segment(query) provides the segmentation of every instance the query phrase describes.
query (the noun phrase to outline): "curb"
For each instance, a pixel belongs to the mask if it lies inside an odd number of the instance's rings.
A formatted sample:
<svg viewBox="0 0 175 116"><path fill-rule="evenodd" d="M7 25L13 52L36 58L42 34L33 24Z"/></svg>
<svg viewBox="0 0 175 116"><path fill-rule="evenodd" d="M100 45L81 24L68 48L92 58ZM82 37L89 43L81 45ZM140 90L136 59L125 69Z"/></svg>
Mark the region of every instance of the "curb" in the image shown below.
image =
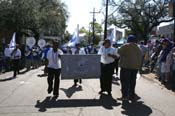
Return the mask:
<svg viewBox="0 0 175 116"><path fill-rule="evenodd" d="M147 74L140 74L140 76L149 81L156 82L154 83L159 83L159 82L156 78L156 76L155 76L151 78L147 76L145 75ZM153 73L148 73L151 74Z"/></svg>

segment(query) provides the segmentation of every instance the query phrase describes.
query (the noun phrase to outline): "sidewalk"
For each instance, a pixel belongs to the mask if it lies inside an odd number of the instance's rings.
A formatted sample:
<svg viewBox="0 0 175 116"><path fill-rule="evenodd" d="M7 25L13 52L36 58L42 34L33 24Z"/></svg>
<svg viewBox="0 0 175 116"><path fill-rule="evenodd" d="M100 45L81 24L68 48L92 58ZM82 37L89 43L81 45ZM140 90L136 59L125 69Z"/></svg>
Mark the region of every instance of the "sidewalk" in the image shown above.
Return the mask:
<svg viewBox="0 0 175 116"><path fill-rule="evenodd" d="M143 77L147 79L155 82L159 82L158 79L157 75L154 73L150 73L152 72L145 74L141 74L141 77Z"/></svg>
<svg viewBox="0 0 175 116"><path fill-rule="evenodd" d="M161 81L160 83L159 78L156 74L156 73L151 72L147 72L142 74L141 73L141 77L142 77L150 81L152 81L156 83L160 86L162 86L163 89L165 89L169 90L173 92L175 92L175 91L172 91L171 84L171 82L169 82L165 84L161 84Z"/></svg>

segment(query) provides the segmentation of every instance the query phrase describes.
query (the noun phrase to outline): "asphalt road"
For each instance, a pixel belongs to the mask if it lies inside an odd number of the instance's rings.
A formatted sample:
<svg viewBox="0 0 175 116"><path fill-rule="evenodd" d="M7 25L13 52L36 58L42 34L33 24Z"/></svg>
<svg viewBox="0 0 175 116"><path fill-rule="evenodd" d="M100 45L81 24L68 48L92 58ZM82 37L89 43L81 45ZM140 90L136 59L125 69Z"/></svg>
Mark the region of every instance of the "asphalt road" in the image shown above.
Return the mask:
<svg viewBox="0 0 175 116"><path fill-rule="evenodd" d="M100 90L99 81L98 79L91 79L83 80L82 85L77 87L73 86L73 80L61 80L59 96L57 99L53 99L52 95L47 95L47 77L39 77L38 75L44 73L40 70L44 68L42 66L41 68L27 72L18 76L17 78L11 78L12 72L6 73L0 75L0 116L175 116L175 94L161 86L157 82L148 80L139 76L137 81L136 92L139 97L137 103L123 103L115 99L121 96L120 89L120 82L114 78L113 83L112 97L105 95L99 95L98 92Z"/></svg>

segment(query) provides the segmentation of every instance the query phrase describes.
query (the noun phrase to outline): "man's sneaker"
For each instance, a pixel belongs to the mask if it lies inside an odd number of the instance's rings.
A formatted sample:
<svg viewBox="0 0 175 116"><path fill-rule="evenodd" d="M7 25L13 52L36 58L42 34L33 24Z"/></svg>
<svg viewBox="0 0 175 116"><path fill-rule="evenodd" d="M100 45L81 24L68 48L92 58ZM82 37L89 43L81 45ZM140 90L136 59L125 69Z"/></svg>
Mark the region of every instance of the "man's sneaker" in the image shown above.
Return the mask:
<svg viewBox="0 0 175 116"><path fill-rule="evenodd" d="M53 95L53 99L57 99L59 96L60 95Z"/></svg>
<svg viewBox="0 0 175 116"><path fill-rule="evenodd" d="M132 97L129 97L129 100L131 100L131 102L136 102L137 100L136 96Z"/></svg>
<svg viewBox="0 0 175 116"><path fill-rule="evenodd" d="M79 81L80 85L82 82L82 80L80 78Z"/></svg>
<svg viewBox="0 0 175 116"><path fill-rule="evenodd" d="M98 92L100 93L98 94L103 94L104 91L102 90Z"/></svg>
<svg viewBox="0 0 175 116"><path fill-rule="evenodd" d="M52 89L48 89L48 93L49 95L52 91Z"/></svg>
<svg viewBox="0 0 175 116"><path fill-rule="evenodd" d="M107 92L109 96L112 96L111 92Z"/></svg>
<svg viewBox="0 0 175 116"><path fill-rule="evenodd" d="M127 101L129 99L126 97L119 97L121 98L117 98L117 100L122 101Z"/></svg>

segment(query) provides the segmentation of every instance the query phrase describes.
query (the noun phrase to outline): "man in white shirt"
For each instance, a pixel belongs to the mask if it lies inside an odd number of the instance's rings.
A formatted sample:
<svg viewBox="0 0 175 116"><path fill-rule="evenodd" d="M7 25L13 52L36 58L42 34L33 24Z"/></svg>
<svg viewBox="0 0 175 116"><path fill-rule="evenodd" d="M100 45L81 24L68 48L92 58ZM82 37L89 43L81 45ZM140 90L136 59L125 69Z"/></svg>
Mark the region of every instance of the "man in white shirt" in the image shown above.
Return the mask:
<svg viewBox="0 0 175 116"><path fill-rule="evenodd" d="M19 65L21 57L21 52L19 48L19 45L17 44L15 49L12 51L11 56L13 67L14 74L13 77L16 77L17 73L19 74Z"/></svg>
<svg viewBox="0 0 175 116"><path fill-rule="evenodd" d="M101 74L100 81L101 91L98 93L101 94L105 91L109 92L108 93L108 95L111 95L112 87L112 77L114 69L114 63L115 59L116 59L120 56L118 56L116 51L112 46L111 48L111 44L110 40L105 40L103 45L100 49L98 53L99 54L101 55Z"/></svg>
<svg viewBox="0 0 175 116"><path fill-rule="evenodd" d="M54 41L53 42L53 48L48 51L47 55L48 65L47 64L48 70L48 92L49 94L53 91L54 98L55 97L57 98L59 94L59 85L60 81L61 65L61 55L64 53L59 49L58 48L58 42ZM53 84L53 80L54 82L54 87Z"/></svg>
<svg viewBox="0 0 175 116"><path fill-rule="evenodd" d="M10 71L11 67L11 60L10 62L11 58L11 49L9 48L9 44L7 44L5 50L4 49L5 62L5 68L6 72Z"/></svg>

